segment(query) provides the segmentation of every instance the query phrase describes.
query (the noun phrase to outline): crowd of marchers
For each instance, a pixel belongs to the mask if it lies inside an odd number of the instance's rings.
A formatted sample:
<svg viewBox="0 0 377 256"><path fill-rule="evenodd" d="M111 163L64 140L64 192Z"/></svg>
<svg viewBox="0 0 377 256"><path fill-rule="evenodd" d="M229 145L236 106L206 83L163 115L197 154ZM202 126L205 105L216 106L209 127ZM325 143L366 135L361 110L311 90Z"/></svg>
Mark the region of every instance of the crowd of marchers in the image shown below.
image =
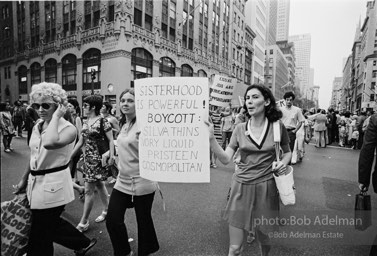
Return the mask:
<svg viewBox="0 0 377 256"><path fill-rule="evenodd" d="M19 100L11 107L9 103L0 103L1 130L5 152L12 153L11 140L14 135L22 136L22 128L28 131L27 142L30 148L30 160L18 184L14 186L16 194L26 192L33 217L27 249L27 256L40 255L52 256L54 252L53 242L58 243L74 251L76 255L85 255L98 241L94 238L90 239L84 234L90 227L90 214L95 202L94 191L97 190L103 207L102 212L93 222L106 222L107 231L112 244L112 255L134 255L129 243L125 219L126 209L134 208L136 214L138 234L137 255L151 255L159 250L160 246L151 213L155 192L161 189L156 182L140 177L139 154L139 140L140 128L137 121L134 89L125 89L119 98L120 119L112 116L112 106L99 95L91 95L84 98L82 108L75 99L67 99L67 93L57 84L44 82L33 86L30 95L30 105L23 106ZM272 244L267 234L277 226L257 226L253 220L262 216L279 217L279 195L273 175L285 175L289 170L288 165L304 160L305 145L314 139L315 147L325 147L330 144L338 143L342 147L361 148L359 168L359 186L361 191L367 191L371 178L371 170L377 143L377 116L369 112L358 115L347 113L340 114L332 110L303 110L294 106L295 94L290 91L284 94L285 105L279 108L270 89L262 85L255 84L248 87L245 93L243 106L235 109L230 106L223 108L211 106L210 120L205 122L208 128L211 154L211 168L217 168L217 160L226 165L232 161L235 165L223 217L229 223L229 256L242 255L246 234L248 242L257 241L260 255L268 255ZM82 217L76 227L61 217L66 205L75 199L74 189L84 201ZM118 173L111 183L115 183L109 199L105 183L112 174L115 166ZM280 150L276 151L275 136L280 138ZM376 172L375 170L372 183L377 192ZM82 172L82 184L77 179L77 171ZM280 127L277 136L273 127ZM81 108L86 119L82 118Z"/></svg>

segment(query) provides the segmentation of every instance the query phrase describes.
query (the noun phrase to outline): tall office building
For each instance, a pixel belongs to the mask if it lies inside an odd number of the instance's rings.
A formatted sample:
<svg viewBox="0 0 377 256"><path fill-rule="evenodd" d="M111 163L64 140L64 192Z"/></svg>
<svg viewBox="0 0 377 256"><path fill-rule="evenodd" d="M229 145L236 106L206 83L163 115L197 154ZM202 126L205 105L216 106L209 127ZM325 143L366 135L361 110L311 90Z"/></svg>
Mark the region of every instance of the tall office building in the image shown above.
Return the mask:
<svg viewBox="0 0 377 256"><path fill-rule="evenodd" d="M334 108L336 110L341 110L341 105L342 91L343 77L335 77L333 82L332 89L332 94L331 98L330 107Z"/></svg>
<svg viewBox="0 0 377 256"><path fill-rule="evenodd" d="M275 45L276 43L277 27L278 7L278 1L276 0L271 0L267 1L267 8L268 12L267 17L268 15L267 26L267 46Z"/></svg>
<svg viewBox="0 0 377 256"><path fill-rule="evenodd" d="M298 77L300 81L300 91L303 96L305 96L306 92L309 87L310 73L310 66L311 44L311 34L303 34L297 35L289 36L289 41L294 43L295 54L296 60L296 77Z"/></svg>
<svg viewBox="0 0 377 256"><path fill-rule="evenodd" d="M266 72L265 76L266 78L265 85L270 88L275 98L279 100L284 98L283 97L286 87L289 82L289 70L288 63L284 54L281 50L278 45L267 46L266 63Z"/></svg>
<svg viewBox="0 0 377 256"><path fill-rule="evenodd" d="M248 26L255 32L256 36L254 43L254 51L253 68L252 83L264 83L265 52L267 43L267 37L266 39L267 31L267 0L260 0L256 1L246 1L245 13L248 13L245 17L245 21Z"/></svg>
<svg viewBox="0 0 377 256"><path fill-rule="evenodd" d="M218 0L211 1L177 0L154 1L150 0L104 1L0 1L0 70L1 100L13 102L18 99L27 102L32 85L44 81L60 83L71 97L76 97L80 103L84 97L93 93L100 94L115 105L121 92L126 88L133 87L133 81L140 78L164 76L207 77L217 74L236 77L239 82L249 81L252 74L251 66L253 48L252 43L255 36L250 29L247 34L247 43L245 43L245 0L240 1ZM245 58L246 54L248 59L247 72L245 77Z"/></svg>
<svg viewBox="0 0 377 256"><path fill-rule="evenodd" d="M277 30L276 41L284 41L288 40L289 30L289 26L290 6L290 0L271 0L273 1L277 1Z"/></svg>

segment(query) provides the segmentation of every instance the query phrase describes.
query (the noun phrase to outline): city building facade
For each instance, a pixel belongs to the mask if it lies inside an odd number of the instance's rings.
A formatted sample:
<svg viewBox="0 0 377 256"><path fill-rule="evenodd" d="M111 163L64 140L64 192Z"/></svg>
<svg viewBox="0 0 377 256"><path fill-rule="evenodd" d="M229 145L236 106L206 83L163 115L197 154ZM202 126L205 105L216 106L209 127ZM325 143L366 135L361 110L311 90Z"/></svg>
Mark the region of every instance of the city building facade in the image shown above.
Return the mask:
<svg viewBox="0 0 377 256"><path fill-rule="evenodd" d="M286 87L289 83L289 69L287 61L283 53L277 45L267 46L266 53L266 61L265 68L266 66L265 85L270 88L274 96L278 100L283 99L284 92Z"/></svg>
<svg viewBox="0 0 377 256"><path fill-rule="evenodd" d="M300 35L295 35L289 36L289 42L293 42L294 44L296 63L296 77L298 77L300 81L299 90L300 88L301 95L306 95L306 91L309 87L310 71L310 66L311 44L311 34L302 34Z"/></svg>
<svg viewBox="0 0 377 256"><path fill-rule="evenodd" d="M246 24L255 32L256 36L254 43L253 73L252 78L252 83L264 84L264 73L265 57L265 53L267 42L267 7L267 0L259 0L255 1L247 1L246 4L245 11L247 15L245 19Z"/></svg>
<svg viewBox="0 0 377 256"><path fill-rule="evenodd" d="M332 90L332 95L330 105L334 110L336 110L340 111L341 109L342 88L343 82L343 77L335 77L333 81Z"/></svg>
<svg viewBox="0 0 377 256"><path fill-rule="evenodd" d="M278 4L277 21L277 30L276 41L286 41L288 40L289 32L289 27L290 7L290 0L275 0Z"/></svg>
<svg viewBox="0 0 377 256"><path fill-rule="evenodd" d="M255 35L250 28L248 33L249 42L245 44L245 0L234 1L226 0L166 0L112 1L96 0L94 1L28 1L0 2L1 18L1 24L7 24L1 30L0 46L1 50L0 61L1 100L13 102L18 99L27 102L32 85L43 81L56 82L62 85L71 97L76 97L81 104L83 98L93 93L102 95L116 106L120 94L124 89L133 87L133 81L140 78L164 76L189 76L210 77L216 74L235 77L243 84L246 77L252 77L253 70L248 65L248 76L245 72L245 60L253 61L254 55L253 42Z"/></svg>
<svg viewBox="0 0 377 256"><path fill-rule="evenodd" d="M352 56L350 55L346 60L345 65L344 63L343 73L342 90L340 102L340 112L351 111L351 100L350 96L351 92L351 85L352 85L351 81L352 77L351 78L352 69L352 65L351 67L352 61Z"/></svg>

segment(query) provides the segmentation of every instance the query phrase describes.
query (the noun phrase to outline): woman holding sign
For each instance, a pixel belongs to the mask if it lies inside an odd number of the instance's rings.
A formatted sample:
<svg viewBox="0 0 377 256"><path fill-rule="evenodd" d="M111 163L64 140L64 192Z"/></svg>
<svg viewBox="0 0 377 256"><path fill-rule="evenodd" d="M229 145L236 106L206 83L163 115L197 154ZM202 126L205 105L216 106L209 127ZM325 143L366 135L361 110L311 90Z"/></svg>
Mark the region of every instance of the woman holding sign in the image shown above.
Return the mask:
<svg viewBox="0 0 377 256"><path fill-rule="evenodd" d="M18 185L14 186L16 190L15 194L22 192L27 186L27 195L29 200L32 213L32 222L27 252L27 256L54 256L53 242L58 243L75 251L76 255L85 255L87 251L96 244L96 239L91 240L81 233L70 223L60 217L66 205L74 200L74 195L72 181L69 166L70 159L77 135L77 131L75 127L63 118L66 111L66 107L67 93L57 84L44 82L39 84L33 85L30 97L32 105L38 112L40 118L33 128L29 143L30 149L30 162L25 173Z"/></svg>
<svg viewBox="0 0 377 256"><path fill-rule="evenodd" d="M287 132L284 126L280 121L281 133L281 147L283 151L282 161L276 162L275 148L273 136L273 122L277 121L281 118L282 114L276 107L276 102L270 90L262 85L252 85L246 90L244 107L247 115L250 118L248 122L238 124L234 130L229 144L225 151L221 147L217 142L213 134L213 126L209 123L210 137L210 144L211 148L223 164L228 164L232 159L238 149L237 157L234 160L236 165L236 169L232 179L230 195L223 217L228 221L229 225L230 246L228 255L240 255L242 252L245 233L254 229L256 232L256 236L262 255L267 255L270 249L269 240L266 232L275 227L278 223L272 226L263 225L260 221L262 216L274 220L278 217L279 207L279 200L278 193L273 176L273 171L280 175L285 174L287 165L291 158L291 153L289 147L289 140Z"/></svg>
<svg viewBox="0 0 377 256"><path fill-rule="evenodd" d="M127 230L124 222L125 214L127 208L135 208L137 222L138 244L138 256L148 255L159 250L159 246L151 214L151 211L155 192L157 188L157 183L140 177L139 164L139 136L140 132L136 121L135 94L133 89L128 89L120 94L120 109L121 113L120 130L117 141L119 161L118 166L119 170L119 174L110 198L106 223L107 228L113 247L115 256L133 255L128 240Z"/></svg>

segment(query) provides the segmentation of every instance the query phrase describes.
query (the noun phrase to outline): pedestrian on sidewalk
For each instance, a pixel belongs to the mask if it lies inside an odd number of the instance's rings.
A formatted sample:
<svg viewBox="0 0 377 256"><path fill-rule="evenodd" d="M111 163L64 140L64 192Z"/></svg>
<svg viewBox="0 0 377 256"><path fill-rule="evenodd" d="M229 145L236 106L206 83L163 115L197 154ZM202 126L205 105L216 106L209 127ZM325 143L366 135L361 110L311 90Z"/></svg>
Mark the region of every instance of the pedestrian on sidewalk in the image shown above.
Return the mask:
<svg viewBox="0 0 377 256"><path fill-rule="evenodd" d="M95 199L94 191L97 188L103 207L101 215L96 218L95 222L99 223L105 220L107 215L107 210L109 201L108 196L108 192L106 188L105 183L108 177L108 165L112 165L114 162L114 144L112 130L111 126L107 120L100 115L100 111L103 101L102 96L96 95L90 95L85 98L83 105L84 112L87 117L83 124L81 135L83 138L82 142L76 144L74 151L78 148L82 147L83 151L82 157L83 163L83 170L85 186L85 198L82 218L77 226L77 229L82 232L88 230L89 226L89 218ZM104 154L109 149L109 156ZM106 151L102 152L103 147L106 147Z"/></svg>
<svg viewBox="0 0 377 256"><path fill-rule="evenodd" d="M221 162L226 165L232 161L236 151L238 150L237 158L234 161L236 165L236 169L232 179L230 196L225 210L223 216L229 223L229 236L230 240L228 256L239 255L242 253L245 234L251 230L255 230L256 238L262 255L267 255L271 247L267 233L275 230L279 225L278 221L269 225L258 225L258 221L261 217L275 219L279 218L279 197L275 181L273 177L273 171L282 176L287 170L287 164L291 161L291 156L288 133L285 127L279 119L282 115L281 111L277 109L275 99L271 91L265 86L255 84L247 88L245 95L245 108L250 119L247 123L242 123L237 125L233 133L230 143L224 152L214 136L213 125L208 122L211 148L218 157ZM279 121L281 132L281 148L283 152L282 160L277 162L276 158L273 131L273 122Z"/></svg>
<svg viewBox="0 0 377 256"><path fill-rule="evenodd" d="M37 111L29 105L26 107L25 124L25 129L27 132L27 144L29 145L30 138L31 136L32 130L36 122L39 118Z"/></svg>
<svg viewBox="0 0 377 256"><path fill-rule="evenodd" d="M325 110L319 109L318 108L317 113L317 114L307 117L314 121L314 125L313 125L316 143L315 147L319 148L321 147L325 148L326 146L326 132L327 128L326 126L327 122L327 118L325 114L326 113Z"/></svg>
<svg viewBox="0 0 377 256"><path fill-rule="evenodd" d="M12 121L12 117L10 113L9 108L7 104L2 102L1 104L0 102L0 131L3 136L3 140L4 150L7 154L8 153L14 150L11 147L11 143L12 139L15 135L15 131L14 126Z"/></svg>
<svg viewBox="0 0 377 256"><path fill-rule="evenodd" d="M61 215L66 205L75 199L68 165L77 133L75 127L63 118L66 110L65 104L67 95L60 85L52 83L43 82L39 84L33 85L30 97L32 105L38 112L40 119L34 126L30 140L30 162L20 182L15 187L15 194L25 191L28 185L27 194L32 214L32 221L27 251L27 256L53 256L54 252L53 243L55 242L75 251L76 255L83 256L91 248L96 244L96 238L91 240L78 231L74 226L62 218Z"/></svg>
<svg viewBox="0 0 377 256"><path fill-rule="evenodd" d="M113 248L113 255L118 256L122 255L126 256L132 254L128 238L127 229L125 223L125 213L128 208L134 208L137 222L138 244L138 256L144 256L149 255L159 250L159 245L152 218L151 211L155 193L158 187L157 183L140 177L139 156L139 137L140 131L137 122L135 106L135 94L133 89L127 89L120 94L120 106L121 116L120 125L121 129L117 139L119 161L118 165L119 169L119 174L111 194L106 224Z"/></svg>
<svg viewBox="0 0 377 256"><path fill-rule="evenodd" d="M369 186L372 179L373 189L374 187L374 192L377 193L377 166L376 162L377 158L376 156L377 146L377 114L371 115L371 117L364 136L364 141L360 152L358 166L358 175L359 187L360 191L364 192L368 191ZM369 255L373 256L377 255L377 233L371 249ZM372 170L373 163L375 161L373 175Z"/></svg>
<svg viewBox="0 0 377 256"><path fill-rule="evenodd" d="M303 116L301 108L297 107L293 105L293 101L295 100L295 94L291 91L289 91L285 93L283 97L285 101L285 106L281 107L280 110L281 110L283 115L281 119L288 132L289 138L289 143L290 149L292 153L292 158L297 157L297 155L293 156L294 147L296 142L296 134L297 132L301 127L305 120L304 116Z"/></svg>
<svg viewBox="0 0 377 256"><path fill-rule="evenodd" d="M18 137L23 137L22 134L22 129L25 119L25 110L22 105L21 101L18 100L14 102L14 106L12 120L15 128L17 132Z"/></svg>

